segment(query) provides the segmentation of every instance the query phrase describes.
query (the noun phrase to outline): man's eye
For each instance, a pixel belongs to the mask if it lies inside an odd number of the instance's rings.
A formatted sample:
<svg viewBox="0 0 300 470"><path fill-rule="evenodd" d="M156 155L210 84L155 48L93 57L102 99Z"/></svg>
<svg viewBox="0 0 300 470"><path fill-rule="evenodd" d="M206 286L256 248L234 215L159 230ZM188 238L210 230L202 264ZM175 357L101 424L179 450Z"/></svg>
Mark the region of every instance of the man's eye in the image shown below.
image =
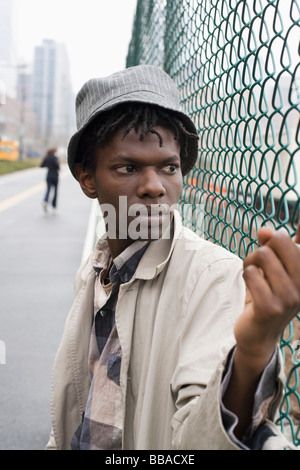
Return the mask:
<svg viewBox="0 0 300 470"><path fill-rule="evenodd" d="M127 165L125 166L119 167L117 168L117 172L124 174L126 174L133 173L135 169L132 165Z"/></svg>
<svg viewBox="0 0 300 470"><path fill-rule="evenodd" d="M162 170L166 173L171 174L175 173L178 167L179 166L175 165L171 164L172 165L168 165L162 168Z"/></svg>

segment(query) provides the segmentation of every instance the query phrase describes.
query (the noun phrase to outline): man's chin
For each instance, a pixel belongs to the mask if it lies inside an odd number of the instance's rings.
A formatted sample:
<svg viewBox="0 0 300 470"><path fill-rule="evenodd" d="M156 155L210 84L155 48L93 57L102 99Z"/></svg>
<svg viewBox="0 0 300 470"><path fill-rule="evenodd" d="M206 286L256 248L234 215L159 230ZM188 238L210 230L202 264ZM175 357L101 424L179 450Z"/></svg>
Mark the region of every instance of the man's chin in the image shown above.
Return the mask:
<svg viewBox="0 0 300 470"><path fill-rule="evenodd" d="M139 216L135 217L129 220L127 226L125 230L121 226L116 238L121 239L140 240L147 241L156 240L162 238L170 238L170 231L171 223L173 218L173 214L167 214L169 215ZM108 238L109 236L109 230L108 232Z"/></svg>

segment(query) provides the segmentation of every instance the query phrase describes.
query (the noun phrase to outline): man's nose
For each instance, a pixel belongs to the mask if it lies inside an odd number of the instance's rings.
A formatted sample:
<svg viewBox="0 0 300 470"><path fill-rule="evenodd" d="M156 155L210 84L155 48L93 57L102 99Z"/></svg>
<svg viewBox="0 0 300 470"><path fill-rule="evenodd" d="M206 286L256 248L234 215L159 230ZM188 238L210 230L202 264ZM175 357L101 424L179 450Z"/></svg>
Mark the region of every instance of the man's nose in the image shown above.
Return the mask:
<svg viewBox="0 0 300 470"><path fill-rule="evenodd" d="M148 169L141 172L138 185L137 192L138 197L143 198L148 197L152 199L156 198L160 198L166 194L166 190L163 183L161 175L158 174L157 170L153 169Z"/></svg>

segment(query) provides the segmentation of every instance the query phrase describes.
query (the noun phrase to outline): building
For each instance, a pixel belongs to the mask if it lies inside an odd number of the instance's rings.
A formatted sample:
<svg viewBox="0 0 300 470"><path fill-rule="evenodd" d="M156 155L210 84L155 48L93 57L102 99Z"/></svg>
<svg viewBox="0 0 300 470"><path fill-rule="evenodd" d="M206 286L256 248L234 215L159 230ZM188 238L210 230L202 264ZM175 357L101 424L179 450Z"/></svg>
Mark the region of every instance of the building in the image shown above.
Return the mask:
<svg viewBox="0 0 300 470"><path fill-rule="evenodd" d="M15 35L15 26L16 5L15 0L0 0L0 139L7 141L17 141L19 146L20 154L20 158L24 157L35 148L35 129L36 119L35 114L30 107L29 99L30 91L30 69L28 65L20 64L17 59L17 47Z"/></svg>
<svg viewBox="0 0 300 470"><path fill-rule="evenodd" d="M14 39L13 24L14 4L14 0L0 0L0 60L6 63L12 63L14 60Z"/></svg>
<svg viewBox="0 0 300 470"><path fill-rule="evenodd" d="M0 0L0 75L1 89L5 89L5 94L12 98L16 98L16 91L17 71L15 66L16 60L16 47L14 33L14 24L13 20L14 18L15 4L14 0Z"/></svg>
<svg viewBox="0 0 300 470"><path fill-rule="evenodd" d="M41 147L45 149L50 146L59 146L66 147L68 141L75 128L73 104L74 100L71 84L68 54L64 44L58 43L53 40L44 40L42 45L35 47L32 81L31 98L31 104L37 116L37 139L40 143Z"/></svg>

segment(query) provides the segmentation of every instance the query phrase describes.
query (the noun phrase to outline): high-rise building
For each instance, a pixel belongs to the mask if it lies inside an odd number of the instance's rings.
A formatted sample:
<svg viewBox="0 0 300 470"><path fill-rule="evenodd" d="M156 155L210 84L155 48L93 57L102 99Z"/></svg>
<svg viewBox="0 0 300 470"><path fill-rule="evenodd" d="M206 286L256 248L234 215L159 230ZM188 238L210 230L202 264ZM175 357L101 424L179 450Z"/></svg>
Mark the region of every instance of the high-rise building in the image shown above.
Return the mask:
<svg viewBox="0 0 300 470"><path fill-rule="evenodd" d="M0 0L0 76L1 88L5 90L5 94L11 97L15 98L16 94L17 68L16 70L16 47L14 33L14 16L15 4L14 0Z"/></svg>
<svg viewBox="0 0 300 470"><path fill-rule="evenodd" d="M0 140L19 141L19 147L20 159L29 154L29 151L35 148L35 127L36 117L29 105L29 85L30 75L28 66L18 63L17 58L17 46L15 36L15 21L16 7L15 0L0 0Z"/></svg>
<svg viewBox="0 0 300 470"><path fill-rule="evenodd" d="M71 105L73 101L73 96L70 76L68 54L64 44L58 43L53 40L44 40L42 45L35 48L32 82L32 106L37 115L37 138L45 148L49 146L66 146L74 127L73 111Z"/></svg>
<svg viewBox="0 0 300 470"><path fill-rule="evenodd" d="M15 60L14 59L15 52L14 41L13 22L14 4L14 0L0 0L0 62L11 63Z"/></svg>

